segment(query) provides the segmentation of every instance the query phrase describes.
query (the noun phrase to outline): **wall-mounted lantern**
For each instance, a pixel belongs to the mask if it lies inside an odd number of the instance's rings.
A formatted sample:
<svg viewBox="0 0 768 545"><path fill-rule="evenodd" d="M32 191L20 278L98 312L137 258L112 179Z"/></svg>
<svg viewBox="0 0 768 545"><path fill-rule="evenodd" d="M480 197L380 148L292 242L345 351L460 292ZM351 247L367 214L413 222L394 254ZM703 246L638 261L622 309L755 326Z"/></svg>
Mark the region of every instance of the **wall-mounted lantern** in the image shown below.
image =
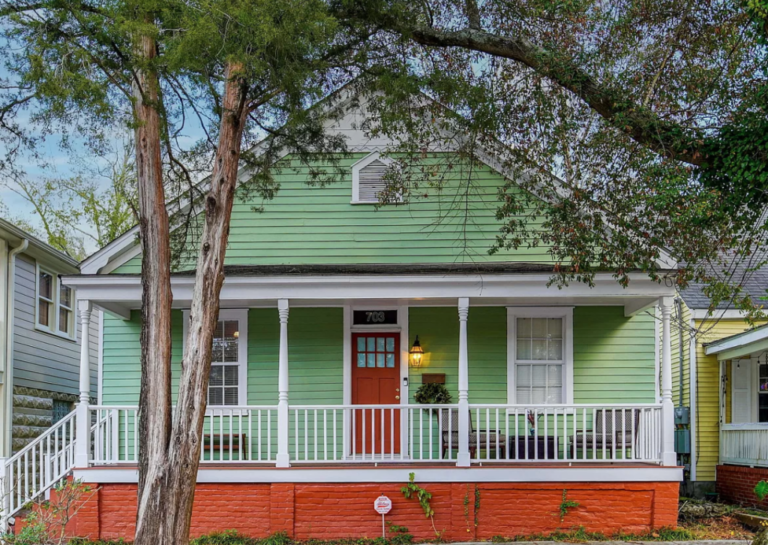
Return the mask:
<svg viewBox="0 0 768 545"><path fill-rule="evenodd" d="M424 352L417 335L415 340L409 352L410 356L410 363L411 367L418 368L421 366Z"/></svg>

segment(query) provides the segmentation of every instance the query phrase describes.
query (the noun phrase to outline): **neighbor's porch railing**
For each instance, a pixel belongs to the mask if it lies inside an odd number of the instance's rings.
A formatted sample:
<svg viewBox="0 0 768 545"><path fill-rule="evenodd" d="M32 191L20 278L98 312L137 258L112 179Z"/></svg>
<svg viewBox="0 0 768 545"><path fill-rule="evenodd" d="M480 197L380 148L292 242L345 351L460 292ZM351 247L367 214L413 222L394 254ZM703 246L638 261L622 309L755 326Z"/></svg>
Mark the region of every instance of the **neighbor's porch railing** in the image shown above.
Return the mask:
<svg viewBox="0 0 768 545"><path fill-rule="evenodd" d="M720 463L762 467L768 467L768 424L752 423L745 424L722 424L720 432Z"/></svg>
<svg viewBox="0 0 768 545"><path fill-rule="evenodd" d="M653 404L575 405L534 405L470 404L469 409L469 452L472 463L501 462L635 462L660 463L662 446L661 406ZM288 451L290 463L414 463L458 460L459 438L459 405L290 405L288 424ZM202 438L201 463L276 463L278 447L277 406L243 406L208 409ZM91 459L93 465L134 463L138 460L137 408L132 406L91 406L93 418Z"/></svg>

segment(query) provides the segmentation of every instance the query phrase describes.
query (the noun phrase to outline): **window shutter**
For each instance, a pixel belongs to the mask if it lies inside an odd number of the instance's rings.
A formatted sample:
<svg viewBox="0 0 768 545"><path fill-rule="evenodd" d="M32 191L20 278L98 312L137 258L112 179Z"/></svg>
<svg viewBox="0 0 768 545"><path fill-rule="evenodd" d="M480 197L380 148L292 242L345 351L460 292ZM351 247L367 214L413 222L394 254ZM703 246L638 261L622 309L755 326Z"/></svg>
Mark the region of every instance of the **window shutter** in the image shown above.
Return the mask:
<svg viewBox="0 0 768 545"><path fill-rule="evenodd" d="M378 202L379 198L379 193L385 189L386 183L384 179L384 175L388 166L380 161L376 160L359 170L359 202Z"/></svg>
<svg viewBox="0 0 768 545"><path fill-rule="evenodd" d="M752 421L752 413L751 409L752 405L752 369L751 360L733 360L731 365L732 385L732 423L748 423Z"/></svg>

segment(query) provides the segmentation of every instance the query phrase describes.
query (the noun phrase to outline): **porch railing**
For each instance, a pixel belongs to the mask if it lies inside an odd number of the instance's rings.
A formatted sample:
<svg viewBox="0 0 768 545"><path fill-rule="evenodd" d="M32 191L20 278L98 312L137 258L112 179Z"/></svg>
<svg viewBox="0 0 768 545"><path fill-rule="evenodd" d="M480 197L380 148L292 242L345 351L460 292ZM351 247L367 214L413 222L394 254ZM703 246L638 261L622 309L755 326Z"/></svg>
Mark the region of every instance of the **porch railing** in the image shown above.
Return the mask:
<svg viewBox="0 0 768 545"><path fill-rule="evenodd" d="M761 467L768 467L768 425L755 423L749 424L722 424L720 434L720 463Z"/></svg>
<svg viewBox="0 0 768 545"><path fill-rule="evenodd" d="M470 404L469 409L469 450L471 463L522 462L605 462L618 463L635 462L660 463L662 445L661 406L653 404L575 405L536 405ZM459 405L290 405L288 424L288 455L291 463L386 463L457 462L459 446ZM275 463L278 447L277 406L245 406L208 409L202 439L201 463ZM138 408L130 406L92 406L92 465L105 465L136 462L138 458Z"/></svg>
<svg viewBox="0 0 768 545"><path fill-rule="evenodd" d="M277 413L275 406L233 406L221 408L212 408L207 410L202 438L201 463L254 462L274 462L276 453ZM138 462L138 408L134 406L90 406L92 417L91 461L92 465L109 465L123 463L132 464Z"/></svg>

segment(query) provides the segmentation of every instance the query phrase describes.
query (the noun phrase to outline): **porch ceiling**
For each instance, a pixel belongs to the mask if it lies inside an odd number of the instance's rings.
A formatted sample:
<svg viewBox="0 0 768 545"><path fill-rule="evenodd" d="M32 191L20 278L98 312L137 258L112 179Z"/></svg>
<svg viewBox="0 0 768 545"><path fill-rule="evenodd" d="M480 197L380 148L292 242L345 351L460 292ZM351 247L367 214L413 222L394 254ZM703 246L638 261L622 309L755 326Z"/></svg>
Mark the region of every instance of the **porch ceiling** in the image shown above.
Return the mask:
<svg viewBox="0 0 768 545"><path fill-rule="evenodd" d="M593 287L577 282L562 288L547 285L552 275L539 273L517 274L487 274L467 273L415 274L295 275L227 276L221 294L221 308L273 307L279 299L289 299L292 306L395 305L424 306L455 306L459 297L467 297L473 306L549 306L610 305L623 306L627 316L636 314L656 304L660 297L674 297L674 288L654 282L642 273L631 274L628 288L621 287L609 273L597 274ZM118 316L128 317L131 309L140 309L142 294L140 275L78 275L64 277L64 283L76 289L78 300L87 300ZM190 275L177 275L172 278L173 299L175 308L189 308L195 279Z"/></svg>

